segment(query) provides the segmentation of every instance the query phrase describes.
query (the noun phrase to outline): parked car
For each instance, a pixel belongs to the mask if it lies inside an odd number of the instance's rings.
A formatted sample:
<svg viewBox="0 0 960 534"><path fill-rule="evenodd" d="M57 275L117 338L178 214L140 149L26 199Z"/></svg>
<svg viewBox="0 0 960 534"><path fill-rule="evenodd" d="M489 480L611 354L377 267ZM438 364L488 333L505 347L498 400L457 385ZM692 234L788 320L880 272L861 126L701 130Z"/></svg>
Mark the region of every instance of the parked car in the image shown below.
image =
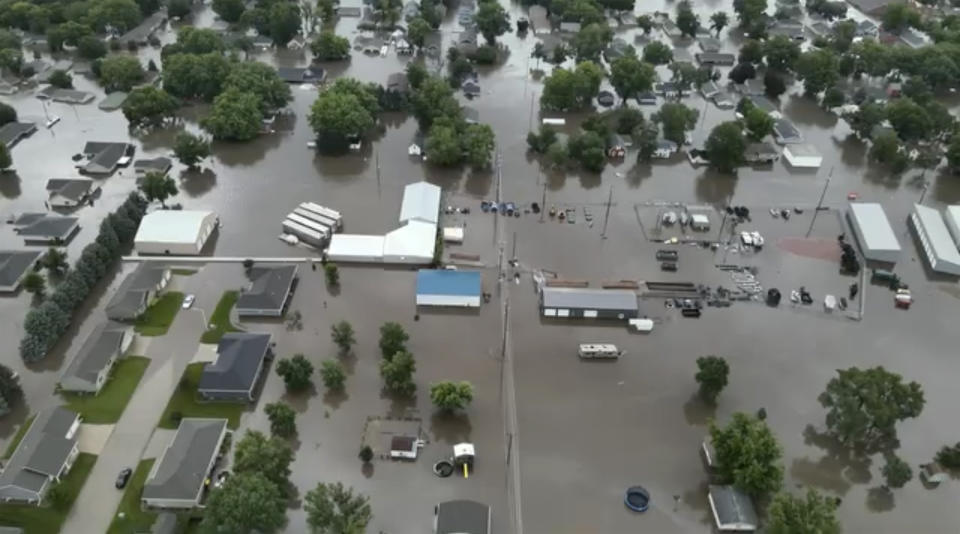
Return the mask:
<svg viewBox="0 0 960 534"><path fill-rule="evenodd" d="M679 255L677 250L671 250L661 249L656 251L656 259L659 261L677 261Z"/></svg>
<svg viewBox="0 0 960 534"><path fill-rule="evenodd" d="M194 294L189 294L187 295L186 295L182 303L182 309L187 309L191 308L194 303L196 298Z"/></svg>
<svg viewBox="0 0 960 534"><path fill-rule="evenodd" d="M129 479L132 474L132 470L129 468L124 468L118 475L114 486L118 489L123 489L127 484Z"/></svg>

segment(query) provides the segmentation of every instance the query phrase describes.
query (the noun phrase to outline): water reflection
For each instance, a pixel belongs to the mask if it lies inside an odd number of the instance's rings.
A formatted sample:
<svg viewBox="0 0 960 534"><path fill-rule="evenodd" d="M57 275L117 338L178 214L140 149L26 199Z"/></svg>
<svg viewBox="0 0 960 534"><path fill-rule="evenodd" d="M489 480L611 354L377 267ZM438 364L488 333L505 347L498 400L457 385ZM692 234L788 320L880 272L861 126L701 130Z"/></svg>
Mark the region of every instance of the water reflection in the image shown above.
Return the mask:
<svg viewBox="0 0 960 534"><path fill-rule="evenodd" d="M203 168L199 170L184 170L180 174L179 190L191 198L196 198L201 196L213 189L217 183L217 175L211 168Z"/></svg>
<svg viewBox="0 0 960 534"><path fill-rule="evenodd" d="M434 441L450 444L454 444L462 442L469 442L471 438L472 427L469 417L463 413L436 412L431 416L430 425L431 423L430 431L434 438Z"/></svg>
<svg viewBox="0 0 960 534"><path fill-rule="evenodd" d="M9 171L5 172L0 172L0 195L7 199L15 199L21 195L20 176L14 171Z"/></svg>

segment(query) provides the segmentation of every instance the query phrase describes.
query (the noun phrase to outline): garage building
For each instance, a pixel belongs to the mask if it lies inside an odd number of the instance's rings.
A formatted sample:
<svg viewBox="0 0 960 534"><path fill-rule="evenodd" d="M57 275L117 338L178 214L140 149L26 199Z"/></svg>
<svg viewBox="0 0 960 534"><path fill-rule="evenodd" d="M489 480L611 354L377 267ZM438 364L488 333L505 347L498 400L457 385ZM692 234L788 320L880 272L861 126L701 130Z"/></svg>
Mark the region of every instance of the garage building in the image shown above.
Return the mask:
<svg viewBox="0 0 960 534"><path fill-rule="evenodd" d="M422 269L418 271L416 287L416 305L424 306L479 307L481 303L482 289L481 273L477 271L459 271Z"/></svg>
<svg viewBox="0 0 960 534"><path fill-rule="evenodd" d="M957 247L960 247L960 205L951 205L946 208L944 212L944 218L949 231Z"/></svg>
<svg viewBox="0 0 960 534"><path fill-rule="evenodd" d="M960 276L960 253L949 232L943 218L935 209L915 204L914 210L909 219L920 243L921 250L931 269L937 272Z"/></svg>
<svg viewBox="0 0 960 534"><path fill-rule="evenodd" d="M326 254L327 259L334 262L355 263L381 263L383 259L383 251L384 237L377 235L343 234L335 234L331 237L329 247Z"/></svg>
<svg viewBox="0 0 960 534"><path fill-rule="evenodd" d="M582 289L578 288L544 287L541 293L541 312L544 317L575 318L628 319L637 317L639 312L638 301L636 293L628 290Z"/></svg>
<svg viewBox="0 0 960 534"><path fill-rule="evenodd" d="M143 218L135 238L135 249L139 254L172 255L199 255L208 239L217 227L219 220L216 214L211 211L158 210L148 214Z"/></svg>
<svg viewBox="0 0 960 534"><path fill-rule="evenodd" d="M900 245L881 205L876 203L851 203L848 212L848 219L860 246L863 255L866 259L876 261L894 263L898 260L901 250Z"/></svg>

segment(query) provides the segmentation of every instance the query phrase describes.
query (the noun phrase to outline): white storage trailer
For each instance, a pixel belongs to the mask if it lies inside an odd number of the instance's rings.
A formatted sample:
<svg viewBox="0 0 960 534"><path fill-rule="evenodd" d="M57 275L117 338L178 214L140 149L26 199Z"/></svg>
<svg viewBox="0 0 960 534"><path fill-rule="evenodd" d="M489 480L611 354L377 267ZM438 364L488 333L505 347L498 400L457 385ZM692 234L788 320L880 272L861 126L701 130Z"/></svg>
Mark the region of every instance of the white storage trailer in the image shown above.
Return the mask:
<svg viewBox="0 0 960 534"><path fill-rule="evenodd" d="M327 228L331 233L335 233L338 228L336 223L333 219L323 216L302 208L297 208L292 213L320 224Z"/></svg>
<svg viewBox="0 0 960 534"><path fill-rule="evenodd" d="M322 234L325 238L329 238L330 232L327 227L319 223L292 213L287 216L287 220L295 222L305 227Z"/></svg>
<svg viewBox="0 0 960 534"><path fill-rule="evenodd" d="M337 228L342 228L343 224L343 219L341 214L337 211L317 204L312 202L305 202L300 204L299 208L305 209L312 212L329 218L335 221Z"/></svg>
<svg viewBox="0 0 960 534"><path fill-rule="evenodd" d="M316 231L288 219L283 221L282 226L284 232L296 236L302 242L314 246L322 248L326 242L326 237L322 234Z"/></svg>

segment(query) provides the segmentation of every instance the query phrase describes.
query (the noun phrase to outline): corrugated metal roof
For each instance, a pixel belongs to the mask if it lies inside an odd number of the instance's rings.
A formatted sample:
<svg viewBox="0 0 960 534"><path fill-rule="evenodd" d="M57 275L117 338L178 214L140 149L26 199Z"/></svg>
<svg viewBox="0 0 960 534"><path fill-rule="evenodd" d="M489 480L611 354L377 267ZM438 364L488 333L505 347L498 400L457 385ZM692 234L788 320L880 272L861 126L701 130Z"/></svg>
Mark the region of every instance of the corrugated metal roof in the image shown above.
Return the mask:
<svg viewBox="0 0 960 534"><path fill-rule="evenodd" d="M195 244L199 240L205 224L211 216L216 217L213 211L165 210L158 210L146 215L142 220L135 238L136 243L146 242L151 243L184 243Z"/></svg>
<svg viewBox="0 0 960 534"><path fill-rule="evenodd" d="M468 296L481 296L481 273L477 271L456 271L423 269L418 271L416 289L417 295L445 295Z"/></svg>
<svg viewBox="0 0 960 534"><path fill-rule="evenodd" d="M876 203L850 203L850 215L855 218L863 242L861 243L867 250L900 250L900 245L881 205Z"/></svg>
<svg viewBox="0 0 960 534"><path fill-rule="evenodd" d="M436 224L439 218L441 188L426 182L419 182L405 186L399 221L403 223L412 220L419 220Z"/></svg>
<svg viewBox="0 0 960 534"><path fill-rule="evenodd" d="M542 303L544 308L558 308L608 310L638 310L637 296L635 292L627 290L614 290L567 288L544 287L542 291Z"/></svg>
<svg viewBox="0 0 960 534"><path fill-rule="evenodd" d="M934 270L956 274L960 274L960 252L953 240L941 215L934 209L919 204L914 206L914 212L915 222L919 223L925 235L925 241L923 247Z"/></svg>

